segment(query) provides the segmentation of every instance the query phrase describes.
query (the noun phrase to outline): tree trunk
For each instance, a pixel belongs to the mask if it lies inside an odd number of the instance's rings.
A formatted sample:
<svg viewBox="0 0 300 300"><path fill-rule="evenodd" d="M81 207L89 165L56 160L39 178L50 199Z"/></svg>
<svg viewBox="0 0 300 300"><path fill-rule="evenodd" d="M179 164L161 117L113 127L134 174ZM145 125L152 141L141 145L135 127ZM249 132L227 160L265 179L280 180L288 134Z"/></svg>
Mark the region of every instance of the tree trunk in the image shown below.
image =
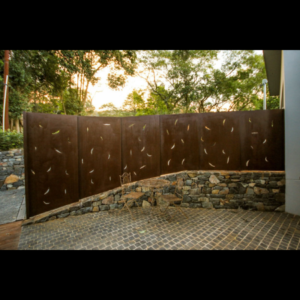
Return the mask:
<svg viewBox="0 0 300 300"><path fill-rule="evenodd" d="M20 133L19 120L20 119L16 119L16 129L17 133Z"/></svg>
<svg viewBox="0 0 300 300"><path fill-rule="evenodd" d="M12 117L11 119L11 124L10 129L12 132L13 128L13 121L14 121Z"/></svg>

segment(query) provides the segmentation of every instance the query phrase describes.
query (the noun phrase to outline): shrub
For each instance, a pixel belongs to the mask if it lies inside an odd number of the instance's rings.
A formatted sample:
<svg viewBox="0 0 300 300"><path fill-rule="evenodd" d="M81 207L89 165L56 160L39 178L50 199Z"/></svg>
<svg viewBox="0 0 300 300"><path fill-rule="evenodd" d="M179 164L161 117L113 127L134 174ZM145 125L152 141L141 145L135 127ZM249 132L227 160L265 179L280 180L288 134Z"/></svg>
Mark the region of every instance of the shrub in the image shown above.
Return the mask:
<svg viewBox="0 0 300 300"><path fill-rule="evenodd" d="M4 132L2 131L2 127L0 127L0 150L5 151L11 149L18 148L22 148L23 146L23 133L18 133L15 131L11 131L9 130Z"/></svg>

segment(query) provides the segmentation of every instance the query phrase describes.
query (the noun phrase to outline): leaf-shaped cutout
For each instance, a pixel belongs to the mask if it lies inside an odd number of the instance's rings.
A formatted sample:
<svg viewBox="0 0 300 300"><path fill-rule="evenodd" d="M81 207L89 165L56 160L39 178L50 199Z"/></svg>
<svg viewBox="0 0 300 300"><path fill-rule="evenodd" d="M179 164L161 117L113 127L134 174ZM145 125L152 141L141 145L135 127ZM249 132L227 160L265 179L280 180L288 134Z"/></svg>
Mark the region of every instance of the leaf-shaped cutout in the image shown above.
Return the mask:
<svg viewBox="0 0 300 300"><path fill-rule="evenodd" d="M216 141L215 143L211 146L215 146L216 145Z"/></svg>
<svg viewBox="0 0 300 300"><path fill-rule="evenodd" d="M172 159L169 159L167 164L169 165L171 160Z"/></svg>
<svg viewBox="0 0 300 300"><path fill-rule="evenodd" d="M108 159L110 159L110 153L108 156Z"/></svg>
<svg viewBox="0 0 300 300"><path fill-rule="evenodd" d="M182 161L182 166L185 160L185 157Z"/></svg>
<svg viewBox="0 0 300 300"><path fill-rule="evenodd" d="M133 126L135 125L133 124L132 124L127 127L129 128Z"/></svg>
<svg viewBox="0 0 300 300"><path fill-rule="evenodd" d="M52 134L54 135L59 133L61 131L59 130L53 133Z"/></svg>
<svg viewBox="0 0 300 300"><path fill-rule="evenodd" d="M62 152L58 150L55 148L54 149L55 151L61 154Z"/></svg>
<svg viewBox="0 0 300 300"><path fill-rule="evenodd" d="M67 190L66 189L64 190L65 194L67 194Z"/></svg>
<svg viewBox="0 0 300 300"><path fill-rule="evenodd" d="M89 172L89 173L93 173L94 171L94 169Z"/></svg>
<svg viewBox="0 0 300 300"><path fill-rule="evenodd" d="M221 153L226 154L224 150L221 151L223 152Z"/></svg>
<svg viewBox="0 0 300 300"><path fill-rule="evenodd" d="M67 171L68 170L65 170L65 174L68 175L69 175Z"/></svg>
<svg viewBox="0 0 300 300"><path fill-rule="evenodd" d="M144 151L145 147L143 147L141 151L141 152Z"/></svg>
<svg viewBox="0 0 300 300"><path fill-rule="evenodd" d="M49 194L50 189L49 187L48 189L44 194L45 196L48 192Z"/></svg>
<svg viewBox="0 0 300 300"><path fill-rule="evenodd" d="M143 127L143 129L144 131L146 127L146 123Z"/></svg>
<svg viewBox="0 0 300 300"><path fill-rule="evenodd" d="M69 144L70 142L71 144L71 142L69 138L69 136L67 140Z"/></svg>
<svg viewBox="0 0 300 300"><path fill-rule="evenodd" d="M43 128L43 126L39 124L39 127Z"/></svg>
<svg viewBox="0 0 300 300"><path fill-rule="evenodd" d="M210 130L212 130L206 126L205 125L205 129Z"/></svg>
<svg viewBox="0 0 300 300"><path fill-rule="evenodd" d="M143 168L146 167L146 165L142 165L144 166L140 167L141 170Z"/></svg>
<svg viewBox="0 0 300 300"><path fill-rule="evenodd" d="M228 165L230 157L228 156L227 163Z"/></svg>
<svg viewBox="0 0 300 300"><path fill-rule="evenodd" d="M251 123L251 118L249 118L249 122Z"/></svg>
<svg viewBox="0 0 300 300"><path fill-rule="evenodd" d="M267 157L265 157L265 161L268 162Z"/></svg>
<svg viewBox="0 0 300 300"><path fill-rule="evenodd" d="M94 184L93 180L91 178L91 183Z"/></svg>
<svg viewBox="0 0 300 300"><path fill-rule="evenodd" d="M273 127L273 122L272 120L271 127Z"/></svg>
<svg viewBox="0 0 300 300"><path fill-rule="evenodd" d="M47 205L51 203L43 201L43 203Z"/></svg>
<svg viewBox="0 0 300 300"><path fill-rule="evenodd" d="M215 166L210 163L209 164L210 166L215 167Z"/></svg>
<svg viewBox="0 0 300 300"><path fill-rule="evenodd" d="M178 120L177 118L174 124L175 126Z"/></svg>
<svg viewBox="0 0 300 300"><path fill-rule="evenodd" d="M82 158L82 160L82 165L84 162Z"/></svg>
<svg viewBox="0 0 300 300"><path fill-rule="evenodd" d="M263 144L267 142L267 139L265 139L263 143Z"/></svg>
<svg viewBox="0 0 300 300"><path fill-rule="evenodd" d="M233 132L234 128L235 127L232 127L231 132Z"/></svg>
<svg viewBox="0 0 300 300"><path fill-rule="evenodd" d="M37 147L35 147L35 152L37 149Z"/></svg>
<svg viewBox="0 0 300 300"><path fill-rule="evenodd" d="M181 141L184 145L184 140L182 139L181 140Z"/></svg>
<svg viewBox="0 0 300 300"><path fill-rule="evenodd" d="M251 147L253 149L254 149L252 145Z"/></svg>
<svg viewBox="0 0 300 300"><path fill-rule="evenodd" d="M93 152L94 148L91 149L91 154L93 154Z"/></svg>
<svg viewBox="0 0 300 300"><path fill-rule="evenodd" d="M134 175L138 175L134 172L133 171Z"/></svg>
<svg viewBox="0 0 300 300"><path fill-rule="evenodd" d="M147 156L151 157L153 155L151 155L147 153Z"/></svg>
<svg viewBox="0 0 300 300"><path fill-rule="evenodd" d="M88 133L89 129L87 126L87 131Z"/></svg>
<svg viewBox="0 0 300 300"><path fill-rule="evenodd" d="M110 126L110 124L103 124L106 126Z"/></svg>
<svg viewBox="0 0 300 300"><path fill-rule="evenodd" d="M225 118L223 121L223 126L225 124L226 120Z"/></svg>
<svg viewBox="0 0 300 300"><path fill-rule="evenodd" d="M138 136L138 140L141 141L141 140Z"/></svg>
<svg viewBox="0 0 300 300"><path fill-rule="evenodd" d="M204 149L205 154L208 154L205 148Z"/></svg>
<svg viewBox="0 0 300 300"><path fill-rule="evenodd" d="M167 129L166 131L169 136L169 133Z"/></svg>
<svg viewBox="0 0 300 300"><path fill-rule="evenodd" d="M100 137L103 142L103 137L101 135Z"/></svg>
<svg viewBox="0 0 300 300"><path fill-rule="evenodd" d="M204 141L201 135L201 141L204 142Z"/></svg>
<svg viewBox="0 0 300 300"><path fill-rule="evenodd" d="M50 172L51 168L51 167L46 171L49 172Z"/></svg>
<svg viewBox="0 0 300 300"><path fill-rule="evenodd" d="M124 168L124 171L127 167L127 164Z"/></svg>
<svg viewBox="0 0 300 300"><path fill-rule="evenodd" d="M132 157L132 150L130 150L130 154Z"/></svg>
<svg viewBox="0 0 300 300"><path fill-rule="evenodd" d="M187 126L187 131L189 131L190 125Z"/></svg>
<svg viewBox="0 0 300 300"><path fill-rule="evenodd" d="M247 166L249 165L249 161L250 161L249 159L246 163L246 167Z"/></svg>
<svg viewBox="0 0 300 300"><path fill-rule="evenodd" d="M34 176L35 174L35 173L32 169L31 171Z"/></svg>
<svg viewBox="0 0 300 300"><path fill-rule="evenodd" d="M174 144L171 148L172 150L175 146L175 142Z"/></svg>
<svg viewBox="0 0 300 300"><path fill-rule="evenodd" d="M111 180L111 175L109 178L110 182Z"/></svg>
<svg viewBox="0 0 300 300"><path fill-rule="evenodd" d="M258 134L258 132L252 132L252 134Z"/></svg>

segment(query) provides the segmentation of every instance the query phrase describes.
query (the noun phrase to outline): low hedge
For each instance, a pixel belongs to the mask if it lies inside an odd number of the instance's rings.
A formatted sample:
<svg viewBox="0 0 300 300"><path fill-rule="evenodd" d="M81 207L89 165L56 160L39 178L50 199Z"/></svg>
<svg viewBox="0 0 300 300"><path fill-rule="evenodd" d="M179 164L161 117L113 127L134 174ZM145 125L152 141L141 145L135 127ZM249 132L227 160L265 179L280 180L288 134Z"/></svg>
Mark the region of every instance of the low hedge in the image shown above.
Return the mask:
<svg viewBox="0 0 300 300"><path fill-rule="evenodd" d="M5 151L12 149L24 148L23 147L23 133L17 133L15 130L13 131L8 130L4 132L2 131L2 127L0 127L0 150Z"/></svg>

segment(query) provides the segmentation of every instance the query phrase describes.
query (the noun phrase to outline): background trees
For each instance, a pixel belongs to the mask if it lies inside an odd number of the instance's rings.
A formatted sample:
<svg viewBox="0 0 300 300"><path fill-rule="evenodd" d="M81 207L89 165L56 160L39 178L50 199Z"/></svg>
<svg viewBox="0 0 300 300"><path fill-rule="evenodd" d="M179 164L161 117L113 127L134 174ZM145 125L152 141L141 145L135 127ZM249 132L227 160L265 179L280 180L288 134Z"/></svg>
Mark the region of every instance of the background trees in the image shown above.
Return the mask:
<svg viewBox="0 0 300 300"><path fill-rule="evenodd" d="M88 90L90 84L93 85L97 83L99 79L95 76L99 70L107 66L111 67L111 71L108 75L108 83L111 88L116 89L123 86L126 82L127 77L133 75L136 67L136 52L129 50L16 50L10 51L9 92L9 118L11 122L11 129L15 123L17 129L24 110L28 111L61 114L82 115L92 113L94 110ZM4 50L0 50L0 79L3 83L3 64ZM2 119L2 101L0 107L1 121ZM0 93L3 93L3 85L0 85Z"/></svg>

